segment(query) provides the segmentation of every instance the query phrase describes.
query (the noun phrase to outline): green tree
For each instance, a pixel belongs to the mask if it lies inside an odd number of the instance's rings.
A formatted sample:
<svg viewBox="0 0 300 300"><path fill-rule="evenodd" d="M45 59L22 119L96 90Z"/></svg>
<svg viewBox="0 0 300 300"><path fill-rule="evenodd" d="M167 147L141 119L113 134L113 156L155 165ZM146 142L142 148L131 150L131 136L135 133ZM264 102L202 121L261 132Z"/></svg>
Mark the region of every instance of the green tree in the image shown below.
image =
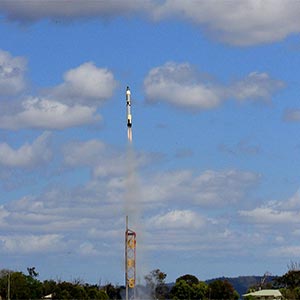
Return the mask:
<svg viewBox="0 0 300 300"><path fill-rule="evenodd" d="M285 299L287 299L300 300L300 271L298 268L298 264L294 263L287 273L280 277L276 278L275 285L279 286L281 292Z"/></svg>
<svg viewBox="0 0 300 300"><path fill-rule="evenodd" d="M300 286L300 270L289 270L287 273L282 276L278 278L277 278L276 282L283 287L290 289L293 289Z"/></svg>
<svg viewBox="0 0 300 300"><path fill-rule="evenodd" d="M185 274L187 275L180 276L180 277L176 279L176 282L182 280L184 281L191 286L194 284L198 284L199 281L197 277L193 275L189 274Z"/></svg>
<svg viewBox="0 0 300 300"><path fill-rule="evenodd" d="M154 269L156 270L152 270L149 274L144 277L146 282L146 288L148 291L152 299L159 299L161 300L167 298L169 291L169 290L165 283L165 279L167 275L167 274L163 272L158 269Z"/></svg>
<svg viewBox="0 0 300 300"><path fill-rule="evenodd" d="M209 285L202 281L199 281L198 284L194 285L195 293L195 299L207 299L208 295L208 290L209 290L208 286Z"/></svg>
<svg viewBox="0 0 300 300"><path fill-rule="evenodd" d="M105 290L110 300L115 300L122 299L121 294L121 288L117 286L116 287L114 286L110 283L105 286L104 287Z"/></svg>
<svg viewBox="0 0 300 300"><path fill-rule="evenodd" d="M206 299L208 294L208 285L204 282L200 282L196 276L188 274L186 274L176 279L175 285L171 288L170 295L172 299Z"/></svg>
<svg viewBox="0 0 300 300"><path fill-rule="evenodd" d="M7 294L10 278L10 274L14 273L13 272L13 271L7 269L3 269L1 270L0 271L0 294L1 298L6 299L7 299Z"/></svg>
<svg viewBox="0 0 300 300"><path fill-rule="evenodd" d="M177 300L181 300L179 299L185 300L185 299L189 300L191 299L195 299L195 292L194 288L190 285L184 280L181 280L177 281L177 279L175 284L172 288L170 292L170 295L172 299Z"/></svg>
<svg viewBox="0 0 300 300"><path fill-rule="evenodd" d="M75 284L68 282L64 281L62 282L57 284L57 287L55 293L55 298L60 299L88 299L87 294L83 286L79 284Z"/></svg>
<svg viewBox="0 0 300 300"><path fill-rule="evenodd" d="M43 296L45 296L51 294L55 294L57 283L53 280L45 280L42 284L42 292Z"/></svg>
<svg viewBox="0 0 300 300"><path fill-rule="evenodd" d="M211 282L208 287L209 291L209 297L210 299L219 300L225 299L228 300L235 300L239 299L239 295L238 294L234 289L232 285L226 280L218 280Z"/></svg>
<svg viewBox="0 0 300 300"><path fill-rule="evenodd" d="M14 272L10 274L10 298L13 299L30 299L31 297L31 292L30 287L28 283L27 278L22 272Z"/></svg>

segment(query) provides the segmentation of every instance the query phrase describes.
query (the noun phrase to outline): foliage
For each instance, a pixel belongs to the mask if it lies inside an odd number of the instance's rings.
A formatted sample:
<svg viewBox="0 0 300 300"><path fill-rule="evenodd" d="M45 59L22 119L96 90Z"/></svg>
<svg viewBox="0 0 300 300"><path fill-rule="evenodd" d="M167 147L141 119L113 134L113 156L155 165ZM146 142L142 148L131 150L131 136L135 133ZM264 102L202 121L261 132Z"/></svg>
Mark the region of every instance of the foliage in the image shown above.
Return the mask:
<svg viewBox="0 0 300 300"><path fill-rule="evenodd" d="M160 299L158 300L166 299L168 295L169 291L169 290L165 283L165 279L167 275L168 274L164 273L158 269L154 269L156 270L152 270L149 274L145 276L146 288L152 299Z"/></svg>
<svg viewBox="0 0 300 300"><path fill-rule="evenodd" d="M290 270L285 274L277 279L277 283L283 287L291 289L293 289L300 286L300 270Z"/></svg>
<svg viewBox="0 0 300 300"><path fill-rule="evenodd" d="M176 281L176 282L174 286L172 288L170 294L172 299L176 300L183 299L187 299L187 300L191 299L195 299L195 293L194 288L185 281L183 280Z"/></svg>
<svg viewBox="0 0 300 300"><path fill-rule="evenodd" d="M180 277L176 279L176 283L177 282L181 280L185 281L185 282L191 286L194 284L198 284L199 281L197 277L193 275L187 274L186 275L180 276Z"/></svg>
<svg viewBox="0 0 300 300"><path fill-rule="evenodd" d="M209 298L212 299L218 299L235 300L239 299L239 295L234 289L232 285L226 280L217 280L212 282L211 282L208 287L209 289Z"/></svg>
<svg viewBox="0 0 300 300"><path fill-rule="evenodd" d="M117 300L122 299L121 294L121 289L123 288L116 286L116 287L109 283L105 287L104 285L104 290L105 290L110 300ZM91 299L95 299L93 298L91 297Z"/></svg>
<svg viewBox="0 0 300 300"><path fill-rule="evenodd" d="M282 276L277 278L276 281L276 285L280 286L280 290L285 299L287 299L300 300L300 270L293 265L293 268L290 268L290 270Z"/></svg>
<svg viewBox="0 0 300 300"><path fill-rule="evenodd" d="M299 271L300 269L300 264L299 262L291 261L290 262L287 266L289 271Z"/></svg>
<svg viewBox="0 0 300 300"><path fill-rule="evenodd" d="M170 295L171 299L177 300L182 299L206 299L208 294L208 285L204 282L200 282L196 276L188 274L186 274L176 279L175 285L171 288Z"/></svg>
<svg viewBox="0 0 300 300"><path fill-rule="evenodd" d="M91 299L100 300L108 300L109 296L106 292L105 288L101 288L96 285L88 285L78 281L73 283L64 281L62 282L58 282L51 280L40 281L35 278L39 274L34 270L28 270L29 275L25 275L21 272L16 272L8 270L0 270L0 299L8 299L8 286L10 286L10 300L19 299L41 299L45 296L51 294L53 299L73 300L78 299L82 299L87 300ZM116 292L116 294L112 299L121 299ZM112 293L112 288L110 288L110 292Z"/></svg>

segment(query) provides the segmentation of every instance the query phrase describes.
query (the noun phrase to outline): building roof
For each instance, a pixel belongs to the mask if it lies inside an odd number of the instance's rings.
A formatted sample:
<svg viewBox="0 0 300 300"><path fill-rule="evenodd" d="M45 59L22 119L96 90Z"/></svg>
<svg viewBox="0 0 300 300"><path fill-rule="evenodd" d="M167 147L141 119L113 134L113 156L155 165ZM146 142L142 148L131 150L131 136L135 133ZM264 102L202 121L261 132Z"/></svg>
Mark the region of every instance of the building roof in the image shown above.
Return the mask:
<svg viewBox="0 0 300 300"><path fill-rule="evenodd" d="M264 297L271 297L269 296L278 297L282 297L282 295L280 291L279 290L271 289L264 289L266 290L261 290L254 292L248 293L243 295L243 297L247 296Z"/></svg>

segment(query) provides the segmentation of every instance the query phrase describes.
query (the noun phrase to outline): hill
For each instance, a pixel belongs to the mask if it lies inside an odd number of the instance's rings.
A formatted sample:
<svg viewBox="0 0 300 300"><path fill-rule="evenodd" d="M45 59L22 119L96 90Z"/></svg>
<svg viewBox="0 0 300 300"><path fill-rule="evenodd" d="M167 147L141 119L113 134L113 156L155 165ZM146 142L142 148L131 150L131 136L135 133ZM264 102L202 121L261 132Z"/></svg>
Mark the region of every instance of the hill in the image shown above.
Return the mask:
<svg viewBox="0 0 300 300"><path fill-rule="evenodd" d="M221 277L207 280L204 282L209 283L218 280L226 280L232 284L234 288L239 294L240 296L246 293L249 288L255 286L259 286L263 278L263 276L240 276L238 277ZM272 282L276 277L277 276L269 276L266 280L265 284Z"/></svg>

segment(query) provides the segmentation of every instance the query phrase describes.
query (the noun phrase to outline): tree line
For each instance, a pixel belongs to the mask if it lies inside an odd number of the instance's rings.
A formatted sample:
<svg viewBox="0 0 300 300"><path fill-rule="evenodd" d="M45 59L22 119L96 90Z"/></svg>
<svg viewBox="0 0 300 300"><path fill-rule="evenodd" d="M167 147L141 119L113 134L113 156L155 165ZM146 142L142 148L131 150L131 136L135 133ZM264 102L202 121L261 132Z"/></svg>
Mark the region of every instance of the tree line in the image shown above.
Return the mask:
<svg viewBox="0 0 300 300"><path fill-rule="evenodd" d="M27 268L28 275L21 272L8 270L4 269L0 270L0 299L4 300L31 299L43 299L84 300L117 300L125 298L125 287L111 284L101 285L85 283L79 279L72 282L57 280L48 280L40 281L38 272L33 268ZM166 281L167 274L163 272L159 269L155 269L145 276L145 285L137 284L134 293L131 289L130 298L149 300L215 300L238 300L240 296L229 281L225 279L219 279L208 282L201 281L194 275L188 274L178 277L174 284L167 284ZM276 276L273 280L262 285L254 286L250 287L248 291L267 288L272 289L280 289L285 299L300 300L300 268L291 269L282 276Z"/></svg>

